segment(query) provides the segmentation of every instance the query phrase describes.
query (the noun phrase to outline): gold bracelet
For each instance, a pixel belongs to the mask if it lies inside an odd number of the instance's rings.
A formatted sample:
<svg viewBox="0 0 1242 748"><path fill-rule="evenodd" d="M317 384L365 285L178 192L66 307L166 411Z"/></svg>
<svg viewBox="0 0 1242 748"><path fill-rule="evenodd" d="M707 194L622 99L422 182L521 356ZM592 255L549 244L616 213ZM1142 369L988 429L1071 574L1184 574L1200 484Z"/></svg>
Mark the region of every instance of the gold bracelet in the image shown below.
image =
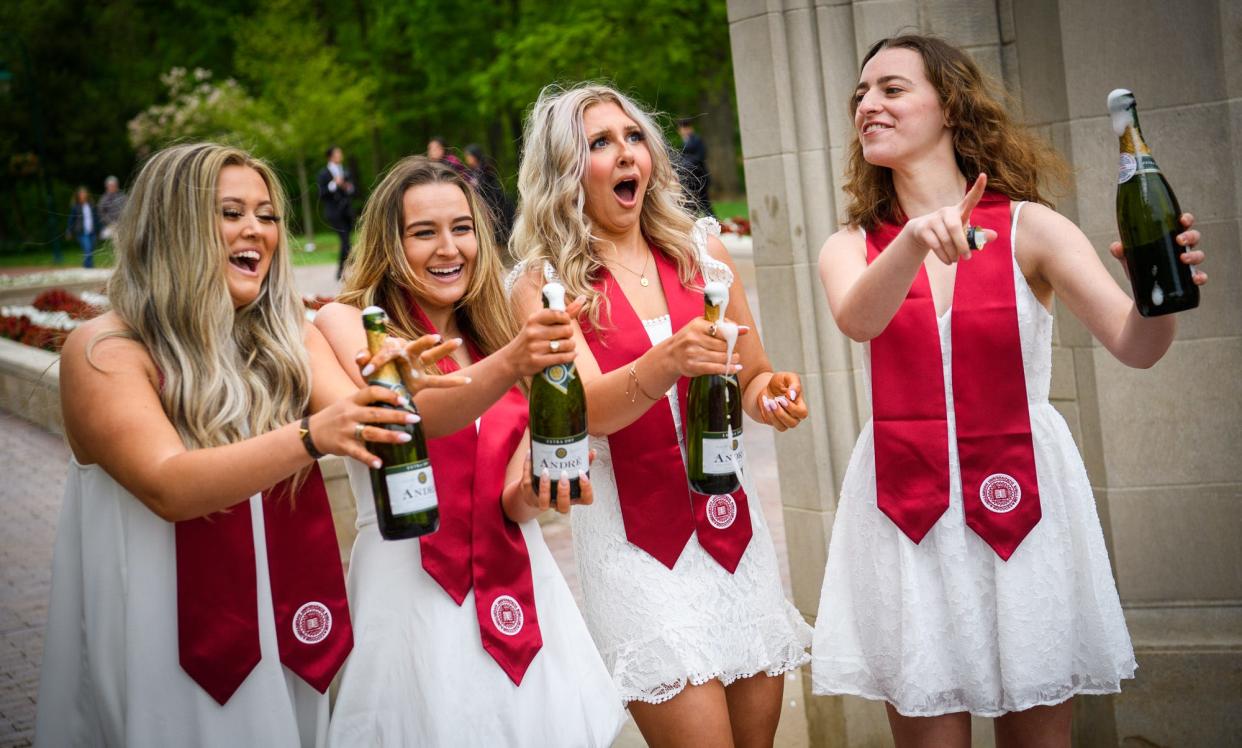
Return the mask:
<svg viewBox="0 0 1242 748"><path fill-rule="evenodd" d="M641 393L646 398L654 402L662 398L660 397L652 397L643 390L639 381L636 368L637 361L631 363L628 371L636 392L633 395L628 385L626 389L626 393L630 398L631 403L636 402L636 393Z"/></svg>

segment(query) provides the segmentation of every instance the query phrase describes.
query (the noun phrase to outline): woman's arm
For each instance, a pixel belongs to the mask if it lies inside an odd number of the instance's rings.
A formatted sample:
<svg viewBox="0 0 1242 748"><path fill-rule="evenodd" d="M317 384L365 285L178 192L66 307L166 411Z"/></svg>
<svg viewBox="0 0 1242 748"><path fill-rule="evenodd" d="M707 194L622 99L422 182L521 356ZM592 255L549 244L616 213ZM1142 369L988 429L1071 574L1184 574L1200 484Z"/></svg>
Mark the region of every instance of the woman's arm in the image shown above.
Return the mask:
<svg viewBox="0 0 1242 748"><path fill-rule="evenodd" d="M98 339L87 361L87 346L99 333L122 330L121 322L111 313L85 324L68 336L61 360L61 394L67 437L76 456L82 464L97 464L161 518L170 521L188 520L222 510L274 485L312 462L302 443L297 421L238 443L189 451L165 414L159 395L159 375L146 349L136 341L115 337ZM363 420L373 423L402 422L404 414L397 410L366 406L367 401L396 402L396 395L379 388L368 388L352 399L340 400L311 418L311 436L319 451L375 460L352 435L352 424ZM377 429L393 436L383 439L395 441L398 434Z"/></svg>
<svg viewBox="0 0 1242 748"><path fill-rule="evenodd" d="M899 309L929 252L934 253L942 263L951 264L972 256L964 234L970 215L985 191L986 175L981 174L960 202L909 220L898 235L873 262L867 264L864 234L861 230L844 229L831 236L820 251L819 272L834 319L843 333L857 342L866 342L882 333ZM992 241L997 235L993 230L983 230L986 241Z"/></svg>
<svg viewBox="0 0 1242 748"><path fill-rule="evenodd" d="M1169 348L1176 334L1177 322L1175 315L1146 318L1139 314L1133 301L1112 278L1082 231L1067 218L1040 204L1028 204L1020 211L1017 231L1017 251L1031 256L1038 278L1048 284L1075 317L1122 363L1135 368L1149 368L1157 362ZM1193 250L1182 254L1182 261L1193 266L1203 262L1203 251ZM1190 248L1197 244L1200 233L1191 229L1180 235L1179 241ZM1184 214L1181 221L1188 230L1193 224L1193 216ZM1196 272L1195 283L1202 285L1207 279L1205 274ZM1112 251L1120 260L1120 247L1114 244Z"/></svg>

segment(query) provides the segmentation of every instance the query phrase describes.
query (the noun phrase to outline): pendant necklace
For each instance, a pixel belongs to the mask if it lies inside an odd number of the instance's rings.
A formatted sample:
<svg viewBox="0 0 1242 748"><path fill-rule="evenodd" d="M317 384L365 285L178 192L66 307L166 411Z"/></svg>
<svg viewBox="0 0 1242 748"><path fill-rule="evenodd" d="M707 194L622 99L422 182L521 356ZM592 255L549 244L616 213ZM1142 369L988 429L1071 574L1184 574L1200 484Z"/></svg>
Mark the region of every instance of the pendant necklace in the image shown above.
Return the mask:
<svg viewBox="0 0 1242 748"><path fill-rule="evenodd" d="M642 287L648 287L650 282L646 275L646 271L650 260L650 250L648 250L645 259L642 272L637 272L627 267L619 262L614 258L611 263L639 277L639 282Z"/></svg>

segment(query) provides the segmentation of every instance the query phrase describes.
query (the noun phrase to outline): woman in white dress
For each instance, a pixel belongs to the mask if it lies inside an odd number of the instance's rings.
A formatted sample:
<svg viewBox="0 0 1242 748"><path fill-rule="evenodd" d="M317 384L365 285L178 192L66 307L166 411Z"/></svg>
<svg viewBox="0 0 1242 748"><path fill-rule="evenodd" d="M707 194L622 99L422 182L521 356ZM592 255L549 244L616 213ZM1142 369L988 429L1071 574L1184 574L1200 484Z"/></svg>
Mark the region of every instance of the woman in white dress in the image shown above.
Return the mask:
<svg viewBox="0 0 1242 748"><path fill-rule="evenodd" d="M430 456L439 500L440 528L416 540L386 541L379 536L366 465L350 460L347 466L358 509L358 530L348 574L356 641L334 707L329 738L334 745L591 747L611 745L625 717L622 705L566 583L542 537L536 516L549 508L552 480L557 482L557 510L569 512L569 475L549 476L532 490L527 429L528 404L517 383L551 365L569 363L575 356L567 312L534 311L519 330L503 293L501 259L493 241L486 206L454 168L419 156L395 163L370 197L362 217L360 243L351 256L339 302L324 307L314 320L358 385L363 381L354 360L366 344L360 310L375 304L387 310L391 335L410 340L429 333L465 339L466 344L440 366L471 378L468 385L449 391L421 393L416 403L426 419ZM583 503L591 503L590 481L584 482Z"/></svg>
<svg viewBox="0 0 1242 748"><path fill-rule="evenodd" d="M586 85L564 90L549 86L541 95L527 123L519 181L520 209L511 246L525 258L511 277L513 298L521 316L539 307L539 285L553 277L588 300L574 327L596 461L592 469L596 504L573 514L573 536L588 625L643 735L651 745L771 745L779 716L784 673L806 662L810 629L782 593L776 555L751 483L742 477L743 492L711 497L691 493L686 478L681 424L688 378L728 369L739 374L745 412L753 419L784 431L807 415L799 378L791 372L773 372L758 337L743 330L731 359L722 331L703 319L703 283L718 281L730 290L726 316L743 326L753 325L744 292L712 218L693 223L659 130L637 105L611 88Z"/></svg>
<svg viewBox="0 0 1242 748"><path fill-rule="evenodd" d="M1167 351L1176 331L1175 317L1142 318L1099 260L1090 242L1075 225L1046 206L1038 180L1066 172L1054 152L1008 119L968 55L938 40L910 35L876 43L864 60L853 104L856 138L849 153L847 226L827 240L820 256L820 273L836 323L852 339L863 343L874 420L863 427L846 474L832 535L813 648L813 687L817 694L849 694L885 701L897 745L969 746L969 714L993 717L998 745L1069 745L1072 696L1116 692L1136 668L1087 475L1063 417L1048 403L1054 294L1123 364L1149 368ZM1193 248L1199 238L1187 213L1178 242ZM1182 261L1197 266L1204 253L1191 249Z"/></svg>
<svg viewBox="0 0 1242 748"><path fill-rule="evenodd" d="M159 151L142 167L114 240L118 263L107 290L113 310L80 326L66 341L59 369L65 429L73 456L58 530L34 742L48 746L323 746L328 722L327 687L352 645L343 579L327 501L314 460L324 452L375 461L353 434L361 422L398 422L399 411L367 407L373 401L395 402L395 395L381 388L357 389L344 375L320 333L305 322L303 305L292 284L287 237L279 220L286 205L279 181L268 166L236 148L196 143ZM269 488L292 477L297 499ZM367 428L376 439L392 441L387 430Z"/></svg>

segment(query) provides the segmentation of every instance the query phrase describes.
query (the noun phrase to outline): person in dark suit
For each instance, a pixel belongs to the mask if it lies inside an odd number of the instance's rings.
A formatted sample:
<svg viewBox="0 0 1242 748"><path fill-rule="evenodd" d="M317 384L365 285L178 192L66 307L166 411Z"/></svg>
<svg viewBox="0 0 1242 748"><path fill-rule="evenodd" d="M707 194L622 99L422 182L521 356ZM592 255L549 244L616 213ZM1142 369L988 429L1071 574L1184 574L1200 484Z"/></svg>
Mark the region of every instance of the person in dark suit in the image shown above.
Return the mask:
<svg viewBox="0 0 1242 748"><path fill-rule="evenodd" d="M83 250L83 267L88 268L93 267L93 253L98 237L100 226L100 219L98 210L90 195L89 190L84 186L80 186L75 192L66 231L66 236L77 240Z"/></svg>
<svg viewBox="0 0 1242 748"><path fill-rule="evenodd" d="M340 280L350 249L350 238L355 219L352 202L352 197L356 190L353 176L343 164L343 152L339 147L333 146L326 151L328 161L325 167L319 171L317 178L318 192L323 214L329 225L338 235L340 244L337 277Z"/></svg>
<svg viewBox="0 0 1242 748"><path fill-rule="evenodd" d="M715 215L709 196L710 174L706 166L707 149L703 140L696 132L692 121L686 117L677 121L677 125L683 144L681 155L685 191L691 200L693 211L701 215Z"/></svg>

